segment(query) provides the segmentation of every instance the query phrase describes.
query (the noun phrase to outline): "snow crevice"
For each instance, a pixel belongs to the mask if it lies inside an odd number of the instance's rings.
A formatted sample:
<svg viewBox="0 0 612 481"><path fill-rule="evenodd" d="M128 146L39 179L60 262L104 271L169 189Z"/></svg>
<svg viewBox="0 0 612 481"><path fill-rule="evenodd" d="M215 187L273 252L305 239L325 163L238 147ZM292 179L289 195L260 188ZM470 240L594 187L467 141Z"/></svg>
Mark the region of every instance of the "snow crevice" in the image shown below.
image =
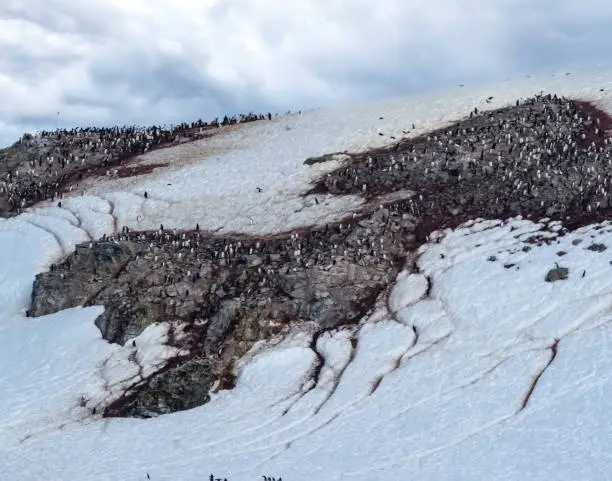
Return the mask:
<svg viewBox="0 0 612 481"><path fill-rule="evenodd" d="M548 361L538 373L534 376L532 381L528 390L525 394L521 404L520 408L517 412L517 414L524 410L527 406L533 394L540 379L556 358L559 341L559 339L555 338L552 344L548 348L551 352L550 357Z"/></svg>

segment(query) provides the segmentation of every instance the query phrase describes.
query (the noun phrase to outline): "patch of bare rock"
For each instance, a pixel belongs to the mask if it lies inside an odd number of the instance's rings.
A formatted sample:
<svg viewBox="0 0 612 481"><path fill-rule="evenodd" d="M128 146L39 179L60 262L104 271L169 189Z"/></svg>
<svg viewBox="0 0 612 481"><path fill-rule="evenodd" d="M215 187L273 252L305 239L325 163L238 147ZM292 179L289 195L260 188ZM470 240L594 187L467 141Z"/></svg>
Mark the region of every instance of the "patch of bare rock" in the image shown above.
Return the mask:
<svg viewBox="0 0 612 481"><path fill-rule="evenodd" d="M123 399L109 407L107 414L147 416L188 408L206 402L215 380L231 378L235 362L258 341L284 334L302 325L310 325L320 330L358 322L399 272L405 252L412 247L416 219L382 207L367 217L350 219L345 222L268 237L215 236L198 231L184 232L159 229L153 232L124 233L104 240L82 244L61 264L38 276L34 283L30 316L40 316L78 305L105 305L105 312L95 321L105 339L125 345L153 322L169 322L182 329L177 346L189 353L173 368L160 370L131 399Z"/></svg>
<svg viewBox="0 0 612 481"><path fill-rule="evenodd" d="M308 194L360 195L372 199L401 187L419 194L405 203L404 210L415 215L422 221L420 231L427 232L438 226L455 226L475 217L490 218L504 218L520 215L530 218L546 217L563 221L566 226L573 228L610 217L612 205L610 164L612 149L608 134L612 121L607 114L588 103L547 94L519 102L514 106L486 112L473 111L467 119L417 138L400 140L392 146L349 156L350 160L332 174L322 177Z"/></svg>
<svg viewBox="0 0 612 481"><path fill-rule="evenodd" d="M556 267L550 270L546 275L545 280L547 282L554 282L560 280L564 280L568 278L569 274L569 269L565 267Z"/></svg>

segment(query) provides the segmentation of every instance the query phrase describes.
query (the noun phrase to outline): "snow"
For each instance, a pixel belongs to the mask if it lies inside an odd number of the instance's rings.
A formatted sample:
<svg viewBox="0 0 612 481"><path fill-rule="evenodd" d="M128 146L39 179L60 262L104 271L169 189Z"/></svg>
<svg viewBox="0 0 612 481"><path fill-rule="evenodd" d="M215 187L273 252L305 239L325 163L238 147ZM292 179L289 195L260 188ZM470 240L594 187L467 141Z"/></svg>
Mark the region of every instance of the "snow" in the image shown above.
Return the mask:
<svg viewBox="0 0 612 481"><path fill-rule="evenodd" d="M428 283L426 276L421 274L409 275L405 272L402 272L398 277L389 298L389 309L394 313L413 304L426 294Z"/></svg>
<svg viewBox="0 0 612 481"><path fill-rule="evenodd" d="M146 154L142 162L171 161L171 165L132 179L108 179L81 186L78 194L62 200L62 207L41 205L13 219L0 220L0 426L0 478L19 480L140 480L203 480L210 474L233 481L273 476L289 480L453 479L540 480L607 479L611 463L610 440L612 277L609 251L589 251L591 242L612 246L612 223L588 226L571 233L549 220L474 220L457 229L444 231L419 249L419 274L400 273L387 304L352 328L328 332L318 339L316 349L325 361L316 385L309 381L317 360L308 331L294 334L285 340L259 344L240 362L236 389L214 393L208 405L150 420L101 418L90 410L117 397L130 379L145 375L174 353L164 343L168 328L154 324L126 346L106 343L93 323L103 307L75 308L39 318L25 318L34 277L70 252L75 243L109 234L120 225L187 227L256 233L272 232L333 219L359 206L360 199L302 198L311 180L336 166L337 160L305 167L306 157L384 145L415 122L415 135L466 115L473 108L496 108L542 91L588 98L607 110L612 108L612 74L529 78L489 87L459 88L453 91L315 111L231 128L210 140ZM569 269L568 279L551 283L543 280L556 263ZM527 243L536 232L550 241L540 245Z"/></svg>

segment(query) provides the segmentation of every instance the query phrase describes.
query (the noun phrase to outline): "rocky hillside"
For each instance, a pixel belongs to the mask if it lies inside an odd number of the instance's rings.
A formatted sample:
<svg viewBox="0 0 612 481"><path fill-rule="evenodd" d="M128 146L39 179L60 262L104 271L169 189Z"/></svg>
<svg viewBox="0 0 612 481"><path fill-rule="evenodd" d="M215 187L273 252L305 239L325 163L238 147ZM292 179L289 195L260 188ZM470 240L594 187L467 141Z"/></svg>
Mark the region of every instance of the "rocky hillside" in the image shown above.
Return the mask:
<svg viewBox="0 0 612 481"><path fill-rule="evenodd" d="M44 131L36 135L25 134L10 147L0 150L0 217L10 217L41 201L58 199L78 185L82 179L104 176L122 177L149 173L153 166L135 167L129 163L137 156L153 150L169 147L213 135L221 129L241 123L273 119L270 113L256 115L252 113L235 117L226 117L208 122L200 120L167 128L159 126L146 127L80 128L68 130Z"/></svg>
<svg viewBox="0 0 612 481"><path fill-rule="evenodd" d="M327 330L358 323L365 313L387 298L387 288L404 264L418 271L414 250L436 229L453 226L476 217L501 218L518 215L534 218L549 217L563 220L565 225L576 226L604 218L610 214L610 117L588 103L550 96L538 96L502 109L482 113L476 110L455 124L413 139L394 139L390 147L352 155L343 154L343 166L320 179L306 196L359 194L366 201L362 210L332 224L312 226L274 236L220 235L199 230L171 231L161 226L157 231L134 232L127 225L111 237L81 244L62 263L37 276L32 293L31 316L39 316L77 305L104 304L105 312L95 321L107 341L127 344L153 322L170 324L169 343L180 347L182 354L147 378L132 385L121 398L98 408L109 416L154 416L207 403L211 389L232 388L235 362L258 341L271 339L297 328L312 333L312 347L320 362L310 375L315 382L324 359L316 350L316 339ZM338 154L304 160L307 165L338 158ZM13 186L24 182L22 175L11 175ZM28 157L40 147L28 143ZM533 242L546 242L534 236Z"/></svg>

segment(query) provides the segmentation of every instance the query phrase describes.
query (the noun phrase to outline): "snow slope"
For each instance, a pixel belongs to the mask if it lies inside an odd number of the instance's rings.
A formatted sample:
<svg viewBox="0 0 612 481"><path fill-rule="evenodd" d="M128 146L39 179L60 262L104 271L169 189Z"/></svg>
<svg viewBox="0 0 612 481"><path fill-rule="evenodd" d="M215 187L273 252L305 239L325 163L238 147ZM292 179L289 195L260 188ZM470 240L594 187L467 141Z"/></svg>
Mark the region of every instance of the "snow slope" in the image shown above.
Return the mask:
<svg viewBox="0 0 612 481"><path fill-rule="evenodd" d="M418 275L400 274L388 304L356 326L320 337L318 346L326 361L317 386L303 383L315 359L305 332L271 345L260 345L241 363L236 389L217 393L206 406L149 420L93 418L86 406L118 394L124 381L147 372L172 354L164 345L165 329L154 325L141 334L137 348L107 344L93 323L102 307L77 308L41 318L24 318L34 276L73 249L74 243L110 234L117 225L182 227L263 233L330 220L359 206L359 198L315 200L301 197L311 180L336 164L302 165L307 157L384 145L408 129L412 136L464 116L473 108L496 108L542 91L590 99L609 111L612 107L612 73L522 79L491 87L458 88L452 91L314 111L240 126L209 141L148 153L141 162L174 161L149 175L85 185L60 208L43 204L13 219L0 220L0 456L0 480L141 480L203 480L211 474L232 481L261 479L263 474L291 481L311 479L468 480L607 479L611 465L612 359L607 351L612 339L612 249L601 252L586 249L593 241L612 246L612 224L593 225L566 235L558 224L520 220L478 220L442 234L440 242L422 246ZM556 262L571 269L567 280L547 284L543 278ZM525 243L535 232L549 236L550 246Z"/></svg>

